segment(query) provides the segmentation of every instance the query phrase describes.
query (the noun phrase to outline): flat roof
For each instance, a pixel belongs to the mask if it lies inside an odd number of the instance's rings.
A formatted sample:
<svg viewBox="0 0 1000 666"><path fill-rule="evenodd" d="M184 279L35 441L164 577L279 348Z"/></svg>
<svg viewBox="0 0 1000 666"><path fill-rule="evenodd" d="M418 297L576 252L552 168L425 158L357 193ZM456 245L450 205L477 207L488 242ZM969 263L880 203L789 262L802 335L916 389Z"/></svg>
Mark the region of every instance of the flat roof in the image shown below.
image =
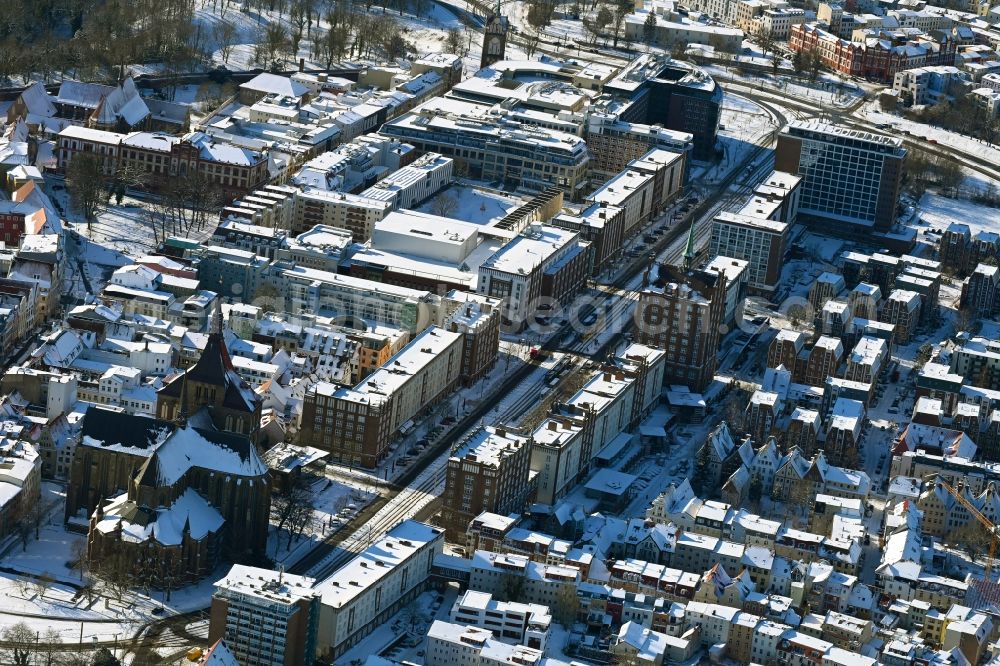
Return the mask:
<svg viewBox="0 0 1000 666"><path fill-rule="evenodd" d="M484 262L481 267L512 273L528 274L541 265L552 255L577 238L578 233L549 226L539 225L536 233L530 231L520 234L507 243Z"/></svg>
<svg viewBox="0 0 1000 666"><path fill-rule="evenodd" d="M450 457L451 460L464 460L499 467L504 459L514 454L528 442L527 438L521 437L507 431L500 431L492 427L479 428L470 436L461 442L460 446L453 451Z"/></svg>
<svg viewBox="0 0 1000 666"><path fill-rule="evenodd" d="M339 609L344 607L427 545L443 539L443 530L417 521L408 519L399 524L316 586L323 605Z"/></svg>

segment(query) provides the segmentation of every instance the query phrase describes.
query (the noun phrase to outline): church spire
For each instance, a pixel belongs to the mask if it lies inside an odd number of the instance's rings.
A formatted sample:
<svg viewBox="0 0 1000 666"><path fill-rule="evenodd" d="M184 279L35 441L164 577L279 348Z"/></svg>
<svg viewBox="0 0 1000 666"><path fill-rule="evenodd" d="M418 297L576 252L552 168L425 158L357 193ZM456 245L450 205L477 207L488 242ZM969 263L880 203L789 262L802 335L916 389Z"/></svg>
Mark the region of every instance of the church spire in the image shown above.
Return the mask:
<svg viewBox="0 0 1000 666"><path fill-rule="evenodd" d="M691 222L689 230L688 237L683 258L683 267L685 272L691 270L695 257L696 259L695 242L695 227L697 218L693 216Z"/></svg>
<svg viewBox="0 0 1000 666"><path fill-rule="evenodd" d="M210 334L222 334L223 326L222 307L221 299L219 299L214 310L210 327Z"/></svg>

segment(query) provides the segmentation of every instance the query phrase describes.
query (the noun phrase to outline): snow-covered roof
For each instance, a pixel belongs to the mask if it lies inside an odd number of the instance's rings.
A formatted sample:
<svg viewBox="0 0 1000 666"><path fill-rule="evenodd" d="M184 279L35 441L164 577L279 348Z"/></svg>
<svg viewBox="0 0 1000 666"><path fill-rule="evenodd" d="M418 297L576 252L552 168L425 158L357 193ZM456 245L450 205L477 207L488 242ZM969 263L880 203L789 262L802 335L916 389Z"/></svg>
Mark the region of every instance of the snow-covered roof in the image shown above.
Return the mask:
<svg viewBox="0 0 1000 666"><path fill-rule="evenodd" d="M296 98L301 97L309 91L306 86L288 77L278 75L264 72L258 75L252 79L240 85L240 88L264 93Z"/></svg>
<svg viewBox="0 0 1000 666"><path fill-rule="evenodd" d="M436 543L439 552L443 543L443 530L417 521L408 519L398 525L316 586L316 590L321 594L321 604L340 609L369 589L426 546Z"/></svg>
<svg viewBox="0 0 1000 666"><path fill-rule="evenodd" d="M178 546L183 542L183 531L187 529L192 539L200 540L212 533L217 533L224 523L224 519L217 509L192 488L188 488L168 506L151 509L140 508L124 493L110 500L103 508L103 514L95 528L108 535L120 529L122 540L137 543L153 540L167 546Z"/></svg>
<svg viewBox="0 0 1000 666"><path fill-rule="evenodd" d="M216 590L225 594L250 596L267 603L292 604L300 600L312 598L315 594L313 587L316 580L309 577L290 574L280 571L236 564L229 571L226 576L215 583Z"/></svg>
<svg viewBox="0 0 1000 666"><path fill-rule="evenodd" d="M198 663L198 666L240 666L234 655L225 644L224 639L219 639L202 658Z"/></svg>

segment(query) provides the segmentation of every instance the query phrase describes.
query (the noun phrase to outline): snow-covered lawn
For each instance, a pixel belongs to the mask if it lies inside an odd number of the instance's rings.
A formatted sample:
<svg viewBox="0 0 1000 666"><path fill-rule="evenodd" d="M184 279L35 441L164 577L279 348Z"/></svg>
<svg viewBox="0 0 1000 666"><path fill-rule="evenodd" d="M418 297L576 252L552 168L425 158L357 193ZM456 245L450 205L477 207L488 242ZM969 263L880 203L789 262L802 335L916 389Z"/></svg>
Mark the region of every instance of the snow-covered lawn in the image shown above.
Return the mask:
<svg viewBox="0 0 1000 666"><path fill-rule="evenodd" d="M1000 147L989 145L979 140L954 132L926 124L920 123L880 111L877 102L863 106L862 114L868 121L879 124L886 123L892 124L897 131L905 130L912 136L934 140L938 145L950 147L969 154L993 165L1000 165Z"/></svg>
<svg viewBox="0 0 1000 666"><path fill-rule="evenodd" d="M932 228L944 231L951 223L963 223L968 225L973 234L981 230L1000 233L1000 209L992 208L964 199L956 199L948 198L938 194L927 192L921 198L918 205L920 218Z"/></svg>
<svg viewBox="0 0 1000 666"><path fill-rule="evenodd" d="M718 136L724 152L723 160L710 168L695 166L692 170L692 182L703 180L707 183L713 183L722 180L745 161L750 153L755 150L764 137L775 129L776 125L764 109L749 99L727 92L724 96Z"/></svg>
<svg viewBox="0 0 1000 666"><path fill-rule="evenodd" d="M359 510L378 496L374 486L359 482L349 483L324 477L315 479L312 486L313 513L310 525L304 530L302 536L293 538L289 548L288 527L283 527L281 531L271 530L268 542L268 553L272 555L277 562L288 564L294 563L303 557L314 547L318 541L338 530L343 526L344 521L336 516L350 504Z"/></svg>
<svg viewBox="0 0 1000 666"><path fill-rule="evenodd" d="M520 199L495 192L483 190L471 185L455 184L423 203L417 210L428 213L437 214L475 224L488 225L500 219L523 203Z"/></svg>

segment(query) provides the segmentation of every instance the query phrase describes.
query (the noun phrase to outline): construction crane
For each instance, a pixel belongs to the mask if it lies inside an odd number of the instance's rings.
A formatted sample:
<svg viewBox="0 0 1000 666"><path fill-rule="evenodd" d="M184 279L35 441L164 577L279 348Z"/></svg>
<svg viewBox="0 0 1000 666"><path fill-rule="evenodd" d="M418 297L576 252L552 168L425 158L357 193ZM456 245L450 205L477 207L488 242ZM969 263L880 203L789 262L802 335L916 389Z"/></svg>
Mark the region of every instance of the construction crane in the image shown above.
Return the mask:
<svg viewBox="0 0 1000 666"><path fill-rule="evenodd" d="M983 581L988 582L991 580L991 574L998 538L998 526L985 516L957 490L949 484L939 478L937 482L950 494L981 524L986 528L991 536L988 557L985 566L983 576Z"/></svg>

